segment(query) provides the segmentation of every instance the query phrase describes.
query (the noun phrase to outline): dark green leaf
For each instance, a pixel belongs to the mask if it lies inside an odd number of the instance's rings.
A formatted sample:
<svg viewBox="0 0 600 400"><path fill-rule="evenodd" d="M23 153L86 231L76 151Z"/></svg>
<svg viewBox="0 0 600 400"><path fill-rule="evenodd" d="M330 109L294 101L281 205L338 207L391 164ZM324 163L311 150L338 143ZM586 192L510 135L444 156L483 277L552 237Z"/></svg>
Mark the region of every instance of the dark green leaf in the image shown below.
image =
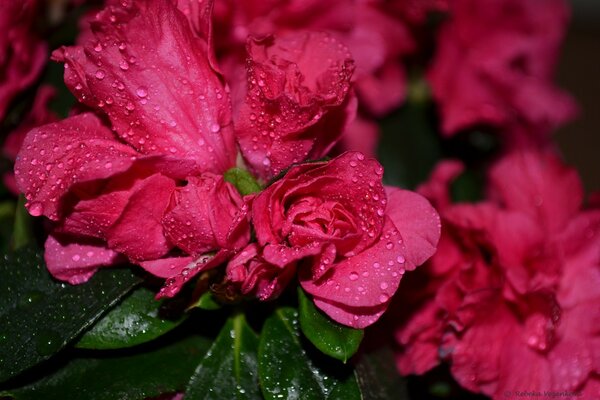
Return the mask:
<svg viewBox="0 0 600 400"><path fill-rule="evenodd" d="M195 336L155 349L149 350L126 356L121 355L99 356L95 358L74 358L62 368L36 382L20 388L8 390L0 395L11 396L19 400L58 399L109 400L122 399L135 400L158 396L163 393L182 391L199 360L205 353L210 343L206 338Z"/></svg>
<svg viewBox="0 0 600 400"><path fill-rule="evenodd" d="M257 356L258 338L246 322L243 314L238 314L226 322L216 340L196 370L187 387L185 396L185 400L232 399L261 399L258 387L257 372Z"/></svg>
<svg viewBox="0 0 600 400"><path fill-rule="evenodd" d="M323 357L321 353L311 354L310 344L302 341L299 328L298 316L296 310L289 308L280 308L265 322L260 340L258 357L259 363L258 367L261 387L266 400L291 399L315 400L330 399L358 400L362 398L361 393L353 371L350 367L328 357Z"/></svg>
<svg viewBox="0 0 600 400"><path fill-rule="evenodd" d="M455 181L451 183L450 189L453 201L456 202L477 202L482 200L484 196L483 195L485 183L485 179L479 172L472 170L466 170L457 177Z"/></svg>
<svg viewBox="0 0 600 400"><path fill-rule="evenodd" d="M242 195L246 195L260 192L261 188L254 177L246 170L239 168L232 168L225 172L224 177L225 181L232 183L236 188Z"/></svg>
<svg viewBox="0 0 600 400"><path fill-rule="evenodd" d="M213 310L220 309L222 306L213 296L212 292L208 291L203 293L198 300L192 307L195 307L206 310Z"/></svg>
<svg viewBox="0 0 600 400"><path fill-rule="evenodd" d="M298 289L299 303L299 314L300 326L304 334L320 351L345 363L358 349L364 335L364 331L348 327L340 324L332 320L317 309L312 301L301 288Z"/></svg>
<svg viewBox="0 0 600 400"><path fill-rule="evenodd" d="M22 194L19 198L15 212L15 216L12 241L12 248L16 250L28 245L33 238L32 229L32 218L27 211L25 207L25 199Z"/></svg>
<svg viewBox="0 0 600 400"><path fill-rule="evenodd" d="M384 180L386 184L411 188L415 187L427 178L432 168L441 156L441 144L430 114L430 105L420 102L409 102L400 110L382 122L382 137L380 141L378 151L379 159L384 168Z"/></svg>
<svg viewBox="0 0 600 400"><path fill-rule="evenodd" d="M361 354L359 361L356 366L356 374L365 400L409 400L406 379L401 377L398 373L396 369L394 357L391 348L384 347L372 352Z"/></svg>
<svg viewBox="0 0 600 400"><path fill-rule="evenodd" d="M15 209L15 202L11 200L0 202L0 253L4 254L10 250L10 245L12 240L13 232L14 219Z"/></svg>
<svg viewBox="0 0 600 400"><path fill-rule="evenodd" d="M74 286L53 280L47 271L41 255L33 249L26 248L11 255L6 255L0 259L0 382L12 377L48 358L58 351L101 317L103 313L114 305L138 283L139 279L126 269L105 269L100 271L86 284Z"/></svg>
<svg viewBox="0 0 600 400"><path fill-rule="evenodd" d="M150 341L168 332L180 324L185 319L180 316L176 319L168 319L164 314L169 311L162 306L166 303L154 299L154 293L146 288L140 287L126 298L123 302L113 309L84 334L78 343L76 347L92 349L113 349L133 346Z"/></svg>

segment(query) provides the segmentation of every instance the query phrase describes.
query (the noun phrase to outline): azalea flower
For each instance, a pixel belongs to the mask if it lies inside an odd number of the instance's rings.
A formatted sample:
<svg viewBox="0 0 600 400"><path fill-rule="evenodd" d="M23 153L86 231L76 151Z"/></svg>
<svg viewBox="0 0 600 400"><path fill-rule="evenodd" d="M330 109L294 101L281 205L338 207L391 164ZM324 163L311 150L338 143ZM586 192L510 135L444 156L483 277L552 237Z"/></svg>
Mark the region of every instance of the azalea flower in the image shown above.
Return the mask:
<svg viewBox="0 0 600 400"><path fill-rule="evenodd" d="M229 90L213 54L210 8L189 8L186 2L140 0L132 2L111 2L90 20L90 29L83 32L78 45L54 50L53 59L65 63L65 84L89 111L29 131L15 165L15 177L32 216L46 216L55 223L45 245L45 259L52 276L76 284L87 281L99 267L127 260L166 281L157 297L171 297L199 273L231 262L230 272L237 264L245 266L254 255L281 269L270 278L268 294L259 288L261 299L275 298L293 277L296 264L317 256L331 266L301 281L323 311L344 324L363 327L374 322L385 309L399 282L402 271L416 268L433 253L440 232L437 214L421 196L405 191L383 190L381 165L363 155L348 153L322 164L292 165L325 156L355 116L356 106L350 83L355 64L347 48L329 33L303 31L284 35L248 39L247 85L236 115ZM300 171L320 182L337 182L338 195L316 184L313 196L330 199L330 223L338 227L324 236L315 231L300 243L283 234L276 242L283 247L305 247L286 262L270 257L274 243L264 235L267 220L280 218L264 201L276 188L303 185L290 177ZM362 264L396 261L362 277L367 296L338 296L323 286L324 279L341 281L350 267L350 258ZM277 180L260 194L241 193L226 177L238 161L237 144L248 167L262 184ZM225 284L247 281L245 269L229 275ZM351 199L355 196L373 196L365 212ZM249 294L261 282L242 285L241 295ZM358 220L348 222L342 214L358 212ZM389 238L395 250L378 252ZM259 281L271 273L253 270ZM256 230L257 243L251 243L251 226Z"/></svg>
<svg viewBox="0 0 600 400"><path fill-rule="evenodd" d="M442 132L446 135L452 135L464 129L482 125L492 126L509 136L508 142L519 146L523 140L546 143L548 134L556 127L572 119L577 111L574 99L554 86L552 80L560 45L564 36L568 20L568 8L564 0L495 0L484 3L476 0L457 0L450 3L448 19L439 30L436 51L427 75L434 99L439 105Z"/></svg>
<svg viewBox="0 0 600 400"><path fill-rule="evenodd" d="M599 369L600 339L598 325L600 293L600 210L582 208L583 190L576 172L565 165L552 153L527 151L512 154L499 161L491 170L488 199L480 203L449 205L447 186L461 170L457 163L442 163L422 190L440 207L445 226L437 253L412 283L420 298L405 299L416 306L397 330L396 337L402 349L396 356L401 373L423 373L444 360L450 361L452 374L462 386L498 399L504 398L504 393L519 391L562 391L582 393L584 398L596 398L600 393Z"/></svg>

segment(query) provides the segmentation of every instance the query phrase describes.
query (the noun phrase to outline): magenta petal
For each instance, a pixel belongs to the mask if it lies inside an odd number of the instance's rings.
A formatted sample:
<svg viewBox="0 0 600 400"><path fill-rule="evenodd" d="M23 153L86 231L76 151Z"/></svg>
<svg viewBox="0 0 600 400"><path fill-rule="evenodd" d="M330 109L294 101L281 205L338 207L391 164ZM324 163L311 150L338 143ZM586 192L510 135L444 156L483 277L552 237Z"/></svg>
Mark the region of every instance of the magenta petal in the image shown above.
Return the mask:
<svg viewBox="0 0 600 400"><path fill-rule="evenodd" d="M51 235L47 239L45 245L45 259L49 272L56 278L74 285L86 282L97 270L99 267L111 265L117 262L120 255L116 252L107 248L102 244L85 243L72 242L68 240L61 242L55 236Z"/></svg>
<svg viewBox="0 0 600 400"><path fill-rule="evenodd" d="M399 243L402 237L389 218L386 218L386 222L380 239L371 247L352 257L347 258L330 267L330 272L316 282L306 269L300 271L300 281L303 288L316 297L328 302L341 304L350 307L380 307L388 302L397 289L407 265L406 254L402 254L403 246Z"/></svg>
<svg viewBox="0 0 600 400"><path fill-rule="evenodd" d="M576 170L566 166L555 154L538 152L516 152L507 156L492 169L490 177L493 193L504 206L511 210L525 212L534 217L547 229L553 232L563 231L569 221L576 213L583 201L583 187Z"/></svg>
<svg viewBox="0 0 600 400"><path fill-rule="evenodd" d="M172 258L167 258L140 262L139 265L148 272L152 274L161 278L167 278L175 276L181 273L184 267L188 266L192 261L192 257L174 257Z"/></svg>
<svg viewBox="0 0 600 400"><path fill-rule="evenodd" d="M181 270L177 275L169 277L166 281L164 285L156 296L157 299L168 297L169 298L174 296L182 289L185 284L199 273L217 267L227 260L232 254L226 250L219 250L216 254L212 255L207 254L199 257L192 261L187 265L182 268L178 263L177 268ZM182 258L180 262L184 262Z"/></svg>
<svg viewBox="0 0 600 400"><path fill-rule="evenodd" d="M131 148L117 141L112 132L93 114L86 113L34 129L27 135L15 164L15 175L19 189L24 193L28 201L27 208L33 216L45 215L52 219L57 219L60 200L74 184L87 181L106 178L129 168L138 154Z"/></svg>
<svg viewBox="0 0 600 400"><path fill-rule="evenodd" d="M345 304L340 304L331 302L315 297L314 300L315 305L323 311L334 320L342 324L358 329L362 329L376 322L385 311L388 305L387 303L371 307L352 307Z"/></svg>
<svg viewBox="0 0 600 400"><path fill-rule="evenodd" d="M114 249L126 255L133 260L147 260L159 258L168 252L172 246L166 238L163 232L162 219L170 202L176 183L171 179L159 174L155 174L145 180L138 190L133 194L123 212L119 218L107 233L107 240L110 248Z"/></svg>
<svg viewBox="0 0 600 400"><path fill-rule="evenodd" d="M173 197L174 207L163 217L163 223L167 235L171 242L189 254L196 255L221 248L240 249L250 240L250 233L247 219L240 215L243 204L243 200L235 188L229 183L224 181L223 177L208 173L198 177L190 177L186 186L182 188L178 188ZM230 238L230 232L236 232L234 236Z"/></svg>
<svg viewBox="0 0 600 400"><path fill-rule="evenodd" d="M0 120L4 119L5 113L13 98L34 83L47 61L47 45L35 35L35 26L39 2L35 1L20 1L3 1L0 16L0 65L1 74L0 79Z"/></svg>
<svg viewBox="0 0 600 400"><path fill-rule="evenodd" d="M81 102L106 114L121 138L143 154L170 154L182 158L195 160L206 171L223 172L234 165L236 153L231 121L231 106L229 96L218 75L210 66L206 41L195 35L184 15L168 0L141 0L133 2L115 2L97 15L91 26L95 37L84 46L64 47L54 52L53 58L66 63L65 82Z"/></svg>
<svg viewBox="0 0 600 400"><path fill-rule="evenodd" d="M406 259L407 265L406 269L411 269L423 263L434 254L441 234L441 225L438 213L424 197L416 193L387 186L386 190L388 198L388 204L386 213L391 219L399 231L402 239L400 245L403 249L402 253Z"/></svg>
<svg viewBox="0 0 600 400"><path fill-rule="evenodd" d="M250 39L248 43L249 60L247 66L248 75L247 96L236 122L236 135L243 155L254 171L262 178L268 179L294 163L302 162L309 156L318 158L337 141L346 125L345 119L353 118L353 111L345 112L332 117L335 121L328 123L320 122L328 116L328 112L337 107L342 107L349 91L354 64L346 47L326 33L304 32L278 38Z"/></svg>

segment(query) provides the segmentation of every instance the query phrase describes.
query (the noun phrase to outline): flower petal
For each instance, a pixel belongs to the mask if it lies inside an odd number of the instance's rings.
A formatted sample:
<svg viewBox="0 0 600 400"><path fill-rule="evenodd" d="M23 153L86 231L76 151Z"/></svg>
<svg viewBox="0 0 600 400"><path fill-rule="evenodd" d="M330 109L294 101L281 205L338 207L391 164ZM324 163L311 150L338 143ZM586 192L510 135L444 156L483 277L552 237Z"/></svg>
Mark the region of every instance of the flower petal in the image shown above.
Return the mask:
<svg viewBox="0 0 600 400"><path fill-rule="evenodd" d="M575 214L583 202L583 187L576 170L563 164L557 156L551 153L533 152L515 152L505 157L491 169L490 177L493 194L504 206L511 210L526 212L533 217L537 217L539 222L547 229L553 232L561 231L566 227L568 222Z"/></svg>
<svg viewBox="0 0 600 400"><path fill-rule="evenodd" d="M376 322L385 311L388 305L387 303L376 306L368 307L353 307L346 304L342 304L331 302L318 298L314 298L314 304L334 320L342 324L358 329L362 329Z"/></svg>
<svg viewBox="0 0 600 400"><path fill-rule="evenodd" d="M154 260L144 261L138 263L143 269L152 274L161 278L167 278L175 276L181 273L186 266L190 264L193 260L191 257L173 257L171 258L166 258Z"/></svg>
<svg viewBox="0 0 600 400"><path fill-rule="evenodd" d="M391 219L396 227L400 232L402 239L402 243L400 244L403 248L402 252L406 260L407 264L406 268L410 269L422 264L430 257L434 254L441 234L441 227L440 218L437 212L425 198L417 193L388 186L386 189L388 201L386 213Z"/></svg>
<svg viewBox="0 0 600 400"><path fill-rule="evenodd" d="M44 215L52 219L57 219L60 200L74 184L108 177L128 169L132 164L138 154L135 150L117 141L112 132L92 113L84 113L61 121L43 126L30 131L25 140L15 164L15 175L19 189L24 193L28 202L27 206L30 213L35 216Z"/></svg>
<svg viewBox="0 0 600 400"><path fill-rule="evenodd" d="M140 187L131 197L127 205L119 218L106 234L109 247L123 253L133 260L149 260L159 258L167 253L172 247L163 233L162 219L168 207L175 188L175 182L171 179L160 174L156 174L144 180Z"/></svg>
<svg viewBox="0 0 600 400"><path fill-rule="evenodd" d="M56 236L51 235L46 239L44 256L49 272L56 278L74 285L84 283L96 272L99 267L111 265L115 264L119 259L119 254L116 252L107 248L103 244L91 242L88 243L73 241L66 239L59 240Z"/></svg>
<svg viewBox="0 0 600 400"><path fill-rule="evenodd" d="M349 91L354 64L346 47L326 33L299 33L279 38L249 39L247 48L250 57L247 66L248 77L246 102L242 105L239 117L236 121L236 135L245 159L260 177L267 179L275 175L293 163L304 161L308 156L318 158L338 140L346 124L340 116L335 116L337 127L330 131L324 130L329 124L317 129L309 130L325 117L330 110L343 105Z"/></svg>
<svg viewBox="0 0 600 400"><path fill-rule="evenodd" d="M90 41L83 46L63 47L53 54L54 59L65 63L65 82L81 102L106 114L121 138L143 154L170 154L182 158L195 160L206 171L223 172L234 165L236 154L231 122L231 107L228 93L208 61L206 41L194 35L184 15L168 0L137 0L130 3L116 2L98 14L91 25L96 41Z"/></svg>
<svg viewBox="0 0 600 400"><path fill-rule="evenodd" d="M240 215L243 204L243 200L235 188L228 182L223 181L223 177L207 173L199 177L190 177L185 187L177 189L173 199L175 206L164 216L163 221L166 234L170 241L188 254L197 255L220 248L239 249L245 245L250 239L250 233L247 218ZM231 232L235 232L234 237L229 236ZM246 224L245 228L238 225Z"/></svg>
<svg viewBox="0 0 600 400"><path fill-rule="evenodd" d="M305 290L317 298L330 303L335 303L355 308L370 307L376 307L380 309L383 304L387 304L397 289L401 278L406 268L406 255L402 254L403 246L398 243L402 237L390 219L386 217L386 222L380 239L372 246L353 257L349 257L330 267L329 271L320 279L316 282L308 269L300 269L300 283Z"/></svg>

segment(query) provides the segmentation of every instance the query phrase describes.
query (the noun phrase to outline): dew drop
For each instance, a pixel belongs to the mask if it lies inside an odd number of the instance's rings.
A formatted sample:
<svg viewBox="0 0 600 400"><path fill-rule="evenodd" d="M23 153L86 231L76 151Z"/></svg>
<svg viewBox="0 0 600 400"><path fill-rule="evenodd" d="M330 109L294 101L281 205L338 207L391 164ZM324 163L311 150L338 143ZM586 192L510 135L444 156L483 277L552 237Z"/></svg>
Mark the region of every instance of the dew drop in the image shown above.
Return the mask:
<svg viewBox="0 0 600 400"><path fill-rule="evenodd" d="M143 86L139 86L136 91L136 95L141 98L145 98L148 95L147 88Z"/></svg>
<svg viewBox="0 0 600 400"><path fill-rule="evenodd" d="M37 217L43 214L43 207L41 203L36 203L38 202L31 204L29 207L29 212L32 216Z"/></svg>
<svg viewBox="0 0 600 400"><path fill-rule="evenodd" d="M351 272L349 276L349 279L352 281L356 281L359 277L359 275L355 272Z"/></svg>

